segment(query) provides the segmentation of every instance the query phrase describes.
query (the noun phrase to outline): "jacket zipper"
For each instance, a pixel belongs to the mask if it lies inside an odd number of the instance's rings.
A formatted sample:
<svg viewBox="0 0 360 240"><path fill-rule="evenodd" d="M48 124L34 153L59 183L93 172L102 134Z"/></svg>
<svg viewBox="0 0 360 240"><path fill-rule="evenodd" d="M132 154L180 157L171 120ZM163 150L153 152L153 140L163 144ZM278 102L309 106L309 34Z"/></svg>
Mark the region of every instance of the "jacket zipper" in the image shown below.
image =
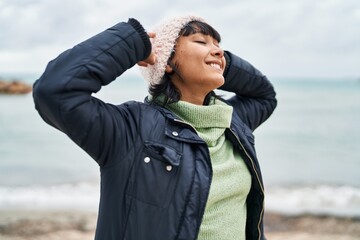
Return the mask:
<svg viewBox="0 0 360 240"><path fill-rule="evenodd" d="M261 189L263 196L264 194L264 189L259 178L258 172L257 171L254 165L254 161L253 160L247 152L246 150L240 141L238 137L232 129L230 127L230 131L236 139L238 143L244 152L246 156L250 159L252 167L256 175L257 180ZM263 200L262 207L258 224L259 240L261 239L261 228L260 230L261 219L264 212L264 202Z"/></svg>

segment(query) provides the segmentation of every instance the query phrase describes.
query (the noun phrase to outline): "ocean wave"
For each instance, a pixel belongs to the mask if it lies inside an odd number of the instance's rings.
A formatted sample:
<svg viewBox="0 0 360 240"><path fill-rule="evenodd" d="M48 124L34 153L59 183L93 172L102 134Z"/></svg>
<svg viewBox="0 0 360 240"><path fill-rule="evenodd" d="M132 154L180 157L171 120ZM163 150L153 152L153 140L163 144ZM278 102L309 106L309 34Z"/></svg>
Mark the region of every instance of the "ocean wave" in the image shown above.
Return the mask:
<svg viewBox="0 0 360 240"><path fill-rule="evenodd" d="M314 214L343 216L360 217L360 188L351 186L316 185L314 186L268 187L266 190L266 210L279 213L292 215L305 214ZM97 211L99 200L100 187L98 183L88 182L79 182L81 183L56 185L48 186L0 187L0 210L7 210L11 209L20 210L76 210Z"/></svg>
<svg viewBox="0 0 360 240"><path fill-rule="evenodd" d="M317 186L276 187L270 187L266 192L266 209L275 212L294 215L305 214L330 215L353 217L360 217L360 188L351 186L315 185Z"/></svg>
<svg viewBox="0 0 360 240"><path fill-rule="evenodd" d="M98 184L85 182L81 182L81 183L46 186L37 186L15 187L0 187L0 210L81 210L96 211L99 203L99 197L100 189Z"/></svg>

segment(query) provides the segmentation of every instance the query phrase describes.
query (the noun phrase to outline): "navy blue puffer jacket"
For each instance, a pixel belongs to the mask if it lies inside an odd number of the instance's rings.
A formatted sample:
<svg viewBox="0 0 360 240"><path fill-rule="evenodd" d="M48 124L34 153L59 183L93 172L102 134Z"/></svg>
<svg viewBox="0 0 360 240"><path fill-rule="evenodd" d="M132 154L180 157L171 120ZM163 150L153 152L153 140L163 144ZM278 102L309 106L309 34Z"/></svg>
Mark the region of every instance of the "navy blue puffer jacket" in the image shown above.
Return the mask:
<svg viewBox="0 0 360 240"><path fill-rule="evenodd" d="M120 23L64 52L48 64L44 73L34 85L33 94L36 108L41 116L47 123L63 132L90 155L100 165L101 175L101 195L96 236L96 240L170 240L181 239L192 240L197 238L208 195L212 177L212 169L207 145L196 133L193 128L182 121L169 111L158 105L131 101L118 105L107 104L90 95L115 79L138 62L145 59L150 53L151 46L145 32L139 23L133 20L128 23ZM254 139L252 131L270 116L276 106L275 91L267 78L247 62L229 52L225 52L227 67L225 74L225 83L220 89L236 93L227 103L234 107L231 128L226 131L226 136L243 157L252 175L252 185L247 201L248 214L246 228L247 239L265 239L263 234L264 192L261 174L254 147Z"/></svg>

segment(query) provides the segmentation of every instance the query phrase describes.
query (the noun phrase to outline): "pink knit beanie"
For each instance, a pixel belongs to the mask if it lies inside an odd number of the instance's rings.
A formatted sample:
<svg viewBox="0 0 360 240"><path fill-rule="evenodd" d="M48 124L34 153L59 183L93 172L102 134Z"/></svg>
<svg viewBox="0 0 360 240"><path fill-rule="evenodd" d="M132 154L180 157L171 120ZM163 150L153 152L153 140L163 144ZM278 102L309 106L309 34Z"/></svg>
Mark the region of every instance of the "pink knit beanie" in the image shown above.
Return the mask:
<svg viewBox="0 0 360 240"><path fill-rule="evenodd" d="M186 24L192 21L198 21L205 22L205 20L201 18L196 16L189 15L187 16L182 16L173 18L165 21L156 27L150 32L156 32L156 38L151 39L153 52L155 53L156 57L156 63L147 67L140 67L140 70L143 76L151 85L158 84L161 80L165 73L165 69L172 52L173 52L176 41L179 36L179 32L184 28Z"/></svg>

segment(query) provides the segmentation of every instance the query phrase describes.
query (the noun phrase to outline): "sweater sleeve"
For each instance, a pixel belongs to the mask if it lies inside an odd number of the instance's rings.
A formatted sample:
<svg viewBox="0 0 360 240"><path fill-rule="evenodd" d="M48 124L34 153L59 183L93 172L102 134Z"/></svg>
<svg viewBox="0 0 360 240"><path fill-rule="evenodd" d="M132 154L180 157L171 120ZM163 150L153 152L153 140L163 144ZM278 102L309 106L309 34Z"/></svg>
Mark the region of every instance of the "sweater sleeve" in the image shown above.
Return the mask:
<svg viewBox="0 0 360 240"><path fill-rule="evenodd" d="M91 95L99 91L103 85L107 85L139 61L144 59L151 53L151 44L143 28L136 20L132 19L128 23L122 22L106 30L62 53L48 64L42 76L34 83L33 92L35 107L44 121L68 135L71 139L91 155L100 165L104 165L108 158L108 154L113 149L113 145L118 141L131 142L136 128L133 113L125 104L119 107L105 103ZM127 144L122 144L124 152Z"/></svg>
<svg viewBox="0 0 360 240"><path fill-rule="evenodd" d="M226 51L225 56L227 64L226 68L224 72L225 82L219 89L235 93L235 95L227 101L233 106L235 111L250 129L254 130L267 119L273 112L277 105L276 94L272 84L270 82L265 75L264 75L248 62L235 55L230 52Z"/></svg>

